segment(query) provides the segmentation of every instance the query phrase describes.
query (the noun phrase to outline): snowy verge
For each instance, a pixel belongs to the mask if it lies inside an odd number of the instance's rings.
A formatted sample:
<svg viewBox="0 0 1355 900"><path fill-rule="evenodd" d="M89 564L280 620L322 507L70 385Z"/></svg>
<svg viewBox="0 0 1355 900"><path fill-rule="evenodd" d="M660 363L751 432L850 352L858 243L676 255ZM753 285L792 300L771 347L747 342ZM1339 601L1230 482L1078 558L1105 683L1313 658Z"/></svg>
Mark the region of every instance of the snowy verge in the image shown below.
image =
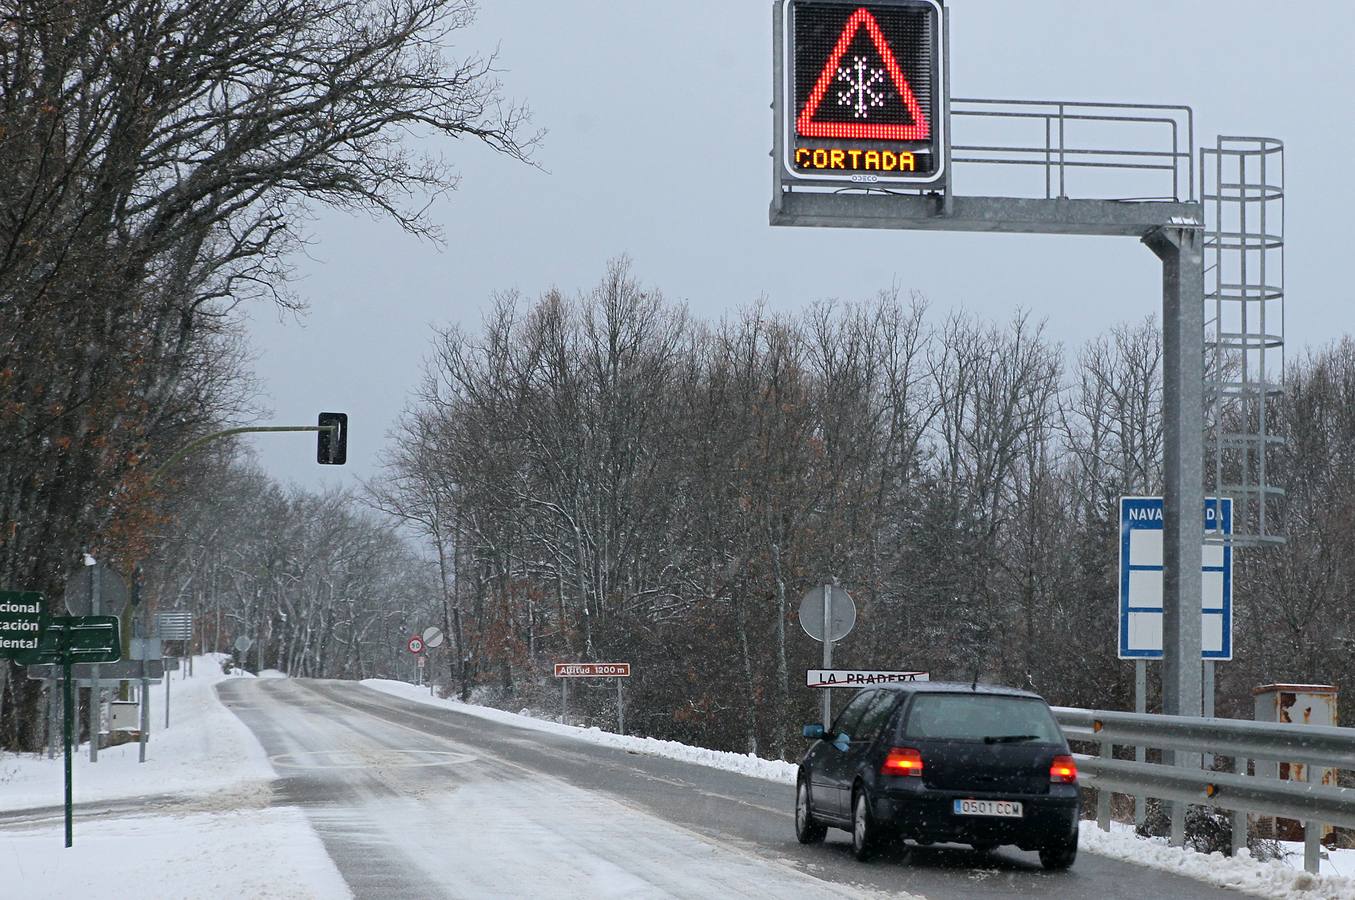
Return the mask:
<svg viewBox="0 0 1355 900"><path fill-rule="evenodd" d="M193 678L182 678L182 671L174 673L170 689L170 728L164 729L164 684L150 686L150 728L146 763L138 763L139 745L132 743L100 750L97 763L90 763L88 742L73 754L73 795L76 803L163 794L198 796L222 793L237 796L243 791L266 791L266 783L276 777L264 751L247 727L216 699L215 685L231 677L222 672L220 653L195 657ZM64 798L62 754L58 746L56 758L48 760L44 755L0 753L0 811L62 805Z"/></svg>
<svg viewBox="0 0 1355 900"><path fill-rule="evenodd" d="M151 732L145 764L138 763L139 745L129 744L101 750L97 764L88 762L88 743L74 757L74 847L64 848L64 824L59 812L34 821L0 822L0 869L17 875L27 897L40 898L104 894L115 884L119 894L189 898L241 897L304 900L352 896L302 810L295 807L271 807L274 772L254 734L216 697L215 685L232 677L255 677L244 672L222 673L222 653L195 657L193 678L176 673L170 685L170 728L164 730L164 685L151 687ZM0 812L59 806L63 803L63 758L0 753ZM132 799L131 812L82 814L79 803Z"/></svg>
<svg viewBox="0 0 1355 900"><path fill-rule="evenodd" d="M1281 861L1262 862L1246 857L1228 857L1218 852L1203 854L1192 850L1171 847L1161 838L1141 838L1132 833L1114 830L1108 833L1100 831L1094 823L1084 822L1080 830L1079 849L1224 887L1280 900L1347 900L1355 896L1355 879L1336 875L1313 875L1294 868Z"/></svg>
<svg viewBox="0 0 1355 900"><path fill-rule="evenodd" d="M585 728L560 724L487 707L463 703L455 699L441 699L430 696L426 689L403 682L379 679L368 679L361 682L365 686L409 700L523 728L574 737L594 744L702 765L791 785L795 783L797 766L787 762L763 759L754 755L712 750L660 739L616 734L593 727Z"/></svg>
<svg viewBox="0 0 1355 900"><path fill-rule="evenodd" d="M1103 833L1091 821L1081 824L1079 849L1215 885L1282 900L1337 900L1355 898L1355 878L1333 875L1314 876L1281 862L1261 862L1244 857L1232 858L1171 847L1159 839L1145 839L1128 832ZM689 746L673 741L609 733L599 729L568 726L495 709L429 696L427 689L399 681L368 679L362 685L409 700L523 728L568 736L594 744L699 764L790 785L795 781L797 767L792 763L762 759L755 756Z"/></svg>
<svg viewBox="0 0 1355 900"><path fill-rule="evenodd" d="M0 868L7 872L10 883L25 886L22 893L28 898L61 898L110 895L189 898L249 897L264 900L328 900L352 895L300 809L289 807L250 809L247 814L214 812L167 816L134 816L81 822L77 816L74 848L64 849L61 822L34 828L6 829L0 839Z"/></svg>

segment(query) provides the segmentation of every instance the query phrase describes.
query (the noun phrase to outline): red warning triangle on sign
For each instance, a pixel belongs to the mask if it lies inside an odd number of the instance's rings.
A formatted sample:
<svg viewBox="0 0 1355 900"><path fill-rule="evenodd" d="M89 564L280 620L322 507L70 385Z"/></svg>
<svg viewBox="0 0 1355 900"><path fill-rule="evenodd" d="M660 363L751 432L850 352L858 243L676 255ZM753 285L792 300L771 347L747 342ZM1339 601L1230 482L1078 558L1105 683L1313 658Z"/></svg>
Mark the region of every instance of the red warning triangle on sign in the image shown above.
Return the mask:
<svg viewBox="0 0 1355 900"><path fill-rule="evenodd" d="M823 69L796 121L797 132L804 137L914 141L928 140L930 133L929 124L877 21L867 8L857 8L848 20ZM842 59L864 26L884 65L884 69L912 119L913 124L857 122L827 122L814 120L824 99L835 79L844 71L839 69Z"/></svg>

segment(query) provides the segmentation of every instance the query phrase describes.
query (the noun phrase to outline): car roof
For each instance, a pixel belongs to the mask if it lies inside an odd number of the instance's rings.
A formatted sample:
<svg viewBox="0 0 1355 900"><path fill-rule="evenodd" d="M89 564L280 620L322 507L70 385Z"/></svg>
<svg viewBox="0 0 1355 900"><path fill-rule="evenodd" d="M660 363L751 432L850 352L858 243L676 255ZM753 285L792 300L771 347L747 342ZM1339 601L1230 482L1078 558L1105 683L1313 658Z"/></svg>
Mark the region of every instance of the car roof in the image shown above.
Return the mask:
<svg viewBox="0 0 1355 900"><path fill-rule="evenodd" d="M918 681L914 682L894 682L862 687L888 690L903 693L957 693L1022 697L1044 700L1039 694L1024 689L1000 685L982 684L973 684L969 682Z"/></svg>

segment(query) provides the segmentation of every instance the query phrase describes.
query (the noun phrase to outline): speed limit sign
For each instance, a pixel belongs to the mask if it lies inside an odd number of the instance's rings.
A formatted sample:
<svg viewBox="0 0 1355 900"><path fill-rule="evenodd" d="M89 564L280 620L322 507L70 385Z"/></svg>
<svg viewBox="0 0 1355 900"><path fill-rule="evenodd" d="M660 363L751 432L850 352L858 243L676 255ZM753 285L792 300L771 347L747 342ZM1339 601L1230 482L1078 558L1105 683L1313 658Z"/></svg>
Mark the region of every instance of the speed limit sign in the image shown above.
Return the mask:
<svg viewBox="0 0 1355 900"><path fill-rule="evenodd" d="M410 653L418 654L422 652L424 648L424 641L420 636L416 635L409 639L407 646Z"/></svg>

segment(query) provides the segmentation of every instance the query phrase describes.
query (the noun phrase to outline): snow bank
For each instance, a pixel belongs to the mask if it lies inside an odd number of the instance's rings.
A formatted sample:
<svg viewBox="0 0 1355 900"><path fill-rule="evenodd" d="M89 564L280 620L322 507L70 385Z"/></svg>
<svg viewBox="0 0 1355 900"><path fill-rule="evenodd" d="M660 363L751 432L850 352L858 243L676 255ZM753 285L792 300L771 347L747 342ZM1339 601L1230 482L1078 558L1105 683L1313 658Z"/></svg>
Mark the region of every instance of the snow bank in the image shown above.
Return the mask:
<svg viewBox="0 0 1355 900"><path fill-rule="evenodd" d="M1355 851L1335 851L1339 859L1323 861L1324 868L1340 874L1309 875L1301 870L1302 860L1300 844L1297 872L1291 861L1262 863L1245 857L1229 858L1217 853L1207 855L1168 846L1163 839L1143 839L1129 831L1100 832L1092 822L1084 822L1080 830L1080 849L1220 886L1283 900L1347 900L1355 896L1355 875ZM570 736L591 743L704 765L787 784L795 783L796 765L752 756L712 750L651 738L618 735L593 728L568 726L495 709L429 696L427 689L401 682L369 678L363 685L409 700L523 728ZM1345 869L1344 853L1350 853L1349 872Z"/></svg>
<svg viewBox="0 0 1355 900"><path fill-rule="evenodd" d="M147 763L138 763L139 747L134 743L101 749L97 763L90 763L87 742L73 757L73 792L76 803L167 793L201 796L225 791L235 795L250 788L268 793L267 782L276 777L261 746L246 727L216 699L214 685L230 677L222 673L220 653L196 657L193 678L184 678L176 671L170 687L170 728L164 730L164 684L151 686L150 736L147 745ZM55 758L0 753L0 811L62 805L64 797L62 755L59 748Z"/></svg>
<svg viewBox="0 0 1355 900"><path fill-rule="evenodd" d="M77 815L74 848L65 849L61 822L36 828L4 829L0 838L0 865L11 885L24 885L22 895L32 898L65 898L85 896L136 896L190 898L287 898L325 900L352 896L300 809L288 807L182 815L99 818L83 823Z"/></svg>
<svg viewBox="0 0 1355 900"><path fill-rule="evenodd" d="M0 867L33 898L115 894L193 898L340 898L352 895L302 811L296 807L271 807L274 773L261 746L246 726L220 703L213 688L221 681L248 673L224 675L221 664L224 654L197 656L192 679L172 673L170 729L164 730L164 685L151 686L151 732L145 764L138 763L138 744L100 750L98 763L90 764L87 745L74 757L75 847L64 848L63 757L0 754L0 812L56 806L55 814L7 825L0 816ZM78 804L126 799L128 812L83 816Z"/></svg>
<svg viewBox="0 0 1355 900"><path fill-rule="evenodd" d="M1210 883L1217 886L1239 890L1279 900L1347 900L1355 896L1355 878L1329 874L1311 875L1281 861L1260 862L1245 856L1228 857L1218 852L1207 854L1168 846L1164 838L1141 838L1130 832L1114 830L1109 833L1100 831L1093 823L1083 822L1080 832L1079 848L1117 859ZM1300 844L1299 866L1302 861Z"/></svg>
<svg viewBox="0 0 1355 900"><path fill-rule="evenodd" d="M763 759L750 754L741 754L695 747L672 741L610 733L595 727L585 728L556 723L486 707L463 703L456 699L442 699L429 696L427 689L403 682L380 679L362 680L363 685L406 699L522 728L571 736L595 744L703 765L792 785L795 781L797 767L791 763Z"/></svg>

